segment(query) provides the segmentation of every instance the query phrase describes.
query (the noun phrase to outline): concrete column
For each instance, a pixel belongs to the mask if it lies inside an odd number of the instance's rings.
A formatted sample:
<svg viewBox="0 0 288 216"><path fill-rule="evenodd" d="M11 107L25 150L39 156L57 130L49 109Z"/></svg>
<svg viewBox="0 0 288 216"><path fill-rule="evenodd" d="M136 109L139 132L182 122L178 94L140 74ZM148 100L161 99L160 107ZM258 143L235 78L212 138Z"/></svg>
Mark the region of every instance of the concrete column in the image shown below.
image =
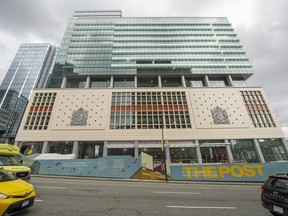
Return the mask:
<svg viewBox="0 0 288 216"><path fill-rule="evenodd" d="M79 145L78 141L74 141L73 146L72 154L75 154L76 158L78 158L79 152Z"/></svg>
<svg viewBox="0 0 288 216"><path fill-rule="evenodd" d="M111 76L110 79L110 88L113 88L114 78L114 76Z"/></svg>
<svg viewBox="0 0 288 216"><path fill-rule="evenodd" d="M134 141L135 145L134 156L134 158L138 158L139 153L138 142L139 141Z"/></svg>
<svg viewBox="0 0 288 216"><path fill-rule="evenodd" d="M181 81L182 87L186 87L186 83L184 75L181 76Z"/></svg>
<svg viewBox="0 0 288 216"><path fill-rule="evenodd" d="M197 159L199 164L203 164L201 152L200 147L199 141L197 140L195 140L196 147Z"/></svg>
<svg viewBox="0 0 288 216"><path fill-rule="evenodd" d="M159 74L158 77L158 87L160 87L161 89L162 85L161 76Z"/></svg>
<svg viewBox="0 0 288 216"><path fill-rule="evenodd" d="M170 154L170 150L169 141L167 140L165 141L164 142L164 147L166 156L166 160L170 165L171 161Z"/></svg>
<svg viewBox="0 0 288 216"><path fill-rule="evenodd" d="M138 86L137 81L137 76L134 76L134 83L135 83L134 87L137 88L137 84Z"/></svg>
<svg viewBox="0 0 288 216"><path fill-rule="evenodd" d="M50 147L50 145L48 141L44 141L42 149L41 154L49 153Z"/></svg>
<svg viewBox="0 0 288 216"><path fill-rule="evenodd" d="M164 142L165 156L166 154L165 158L166 156L166 163L167 175L170 175L171 174L170 167L171 161L169 147L169 142L170 141L166 140Z"/></svg>
<svg viewBox="0 0 288 216"><path fill-rule="evenodd" d="M61 89L66 88L67 84L67 80L68 81L66 76L64 76L62 80Z"/></svg>
<svg viewBox="0 0 288 216"><path fill-rule="evenodd" d="M262 163L265 163L265 160L260 147L259 143L257 139L254 139L254 143L256 148L256 150L260 159L261 164Z"/></svg>
<svg viewBox="0 0 288 216"><path fill-rule="evenodd" d="M210 87L210 84L209 79L207 75L205 75L204 78L204 84L206 87Z"/></svg>
<svg viewBox="0 0 288 216"><path fill-rule="evenodd" d="M107 156L108 150L107 149L108 141L104 141L103 153L103 157Z"/></svg>
<svg viewBox="0 0 288 216"><path fill-rule="evenodd" d="M91 82L91 77L89 76L87 76L85 88L90 88Z"/></svg>
<svg viewBox="0 0 288 216"><path fill-rule="evenodd" d="M282 139L284 147L284 149L288 157L288 144L286 140L284 139Z"/></svg>
<svg viewBox="0 0 288 216"><path fill-rule="evenodd" d="M228 75L227 78L228 85L232 87L234 86L233 83L233 81L231 75Z"/></svg>
<svg viewBox="0 0 288 216"><path fill-rule="evenodd" d="M228 153L228 158L229 162L234 162L233 153L232 155L231 146L230 144L228 145L226 145L227 155ZM229 143L229 140L225 140L225 143Z"/></svg>

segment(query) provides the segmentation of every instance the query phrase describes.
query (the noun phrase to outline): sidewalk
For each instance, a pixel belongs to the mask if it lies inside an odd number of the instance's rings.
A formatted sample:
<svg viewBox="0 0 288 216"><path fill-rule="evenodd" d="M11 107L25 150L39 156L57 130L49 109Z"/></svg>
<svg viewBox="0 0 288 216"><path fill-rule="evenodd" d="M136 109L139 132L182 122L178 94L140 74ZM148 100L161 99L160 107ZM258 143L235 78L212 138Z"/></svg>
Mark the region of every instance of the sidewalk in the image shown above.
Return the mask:
<svg viewBox="0 0 288 216"><path fill-rule="evenodd" d="M50 175L41 175L31 174L31 179L36 178L44 178L63 179L68 179L85 180L112 181L139 182L157 183L184 184L201 184L212 185L210 184L217 185L240 185L255 186L259 186L263 185L263 182L233 182L203 181L184 181L172 180L168 180L166 183L165 179L161 180L149 180L135 179L131 179L111 178L102 178L96 177L76 176L70 176Z"/></svg>

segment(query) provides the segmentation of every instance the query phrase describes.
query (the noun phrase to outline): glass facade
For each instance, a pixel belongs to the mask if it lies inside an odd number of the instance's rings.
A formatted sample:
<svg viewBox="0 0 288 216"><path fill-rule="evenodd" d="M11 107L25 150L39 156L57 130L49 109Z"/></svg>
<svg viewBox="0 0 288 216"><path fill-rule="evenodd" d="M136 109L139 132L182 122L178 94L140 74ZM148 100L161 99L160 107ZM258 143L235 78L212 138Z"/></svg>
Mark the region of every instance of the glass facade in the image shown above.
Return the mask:
<svg viewBox="0 0 288 216"><path fill-rule="evenodd" d="M196 147L170 147L170 157L171 163L198 163L197 156Z"/></svg>
<svg viewBox="0 0 288 216"><path fill-rule="evenodd" d="M158 79L148 79L144 80L142 76L153 75L162 76L162 87L178 87L183 85L180 77L184 75L190 77L188 87L202 87L200 80L190 81L195 76L210 74L214 76L224 76L234 74L241 74L244 80L253 74L252 68L227 18L219 17L206 18L186 17L147 18L143 17L122 17L121 11L76 11L73 17L69 20L52 75L48 87L61 87L62 77L79 77L79 82L82 82L80 77L89 76L93 79L98 76L116 76L114 83L114 88L135 87L134 76L139 77L139 87L157 87ZM225 82L215 81L213 85L222 86L227 86Z"/></svg>
<svg viewBox="0 0 288 216"><path fill-rule="evenodd" d="M79 149L78 158L81 159L93 159L101 157L103 157L103 147L104 143L102 142L86 142L83 141L79 142Z"/></svg>
<svg viewBox="0 0 288 216"><path fill-rule="evenodd" d="M278 161L288 160L287 156L287 152L285 150L282 140L278 139L259 139L258 141L262 152L265 159L265 161L269 162Z"/></svg>
<svg viewBox="0 0 288 216"><path fill-rule="evenodd" d="M22 44L18 50L0 87L0 130L3 138L8 139L12 142L16 136L20 123L33 88L42 88L49 73L49 65L52 59L55 48L49 44Z"/></svg>
<svg viewBox="0 0 288 216"><path fill-rule="evenodd" d="M233 154L234 160L237 163L256 163L260 162L259 157L256 150L253 140L231 140L231 149Z"/></svg>

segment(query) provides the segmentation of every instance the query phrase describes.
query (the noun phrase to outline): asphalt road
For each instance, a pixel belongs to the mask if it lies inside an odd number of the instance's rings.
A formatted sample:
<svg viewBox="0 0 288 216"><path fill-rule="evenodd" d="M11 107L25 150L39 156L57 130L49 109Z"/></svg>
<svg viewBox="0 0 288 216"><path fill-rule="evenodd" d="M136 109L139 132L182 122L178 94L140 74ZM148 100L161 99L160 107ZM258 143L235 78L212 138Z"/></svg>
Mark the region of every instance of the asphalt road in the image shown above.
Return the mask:
<svg viewBox="0 0 288 216"><path fill-rule="evenodd" d="M23 216L53 216L88 216L93 215L118 216L148 216L153 215L162 216L173 216L177 215L186 216L247 216L271 216L269 212L262 207L260 201L260 185L243 184L237 185L230 184L188 183L167 182L123 181L117 181L93 179L72 179L32 177L31 182L34 186L37 194L35 203L33 207L18 215Z"/></svg>

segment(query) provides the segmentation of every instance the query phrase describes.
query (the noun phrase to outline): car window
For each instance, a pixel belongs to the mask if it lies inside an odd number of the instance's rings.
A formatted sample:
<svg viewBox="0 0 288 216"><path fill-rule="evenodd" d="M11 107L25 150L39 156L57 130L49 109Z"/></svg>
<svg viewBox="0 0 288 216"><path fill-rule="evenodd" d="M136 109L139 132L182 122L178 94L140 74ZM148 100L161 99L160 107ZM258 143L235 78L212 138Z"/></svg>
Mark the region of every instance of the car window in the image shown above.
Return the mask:
<svg viewBox="0 0 288 216"><path fill-rule="evenodd" d="M13 176L7 173L0 171L0 182L11 181L9 180L14 180L17 179Z"/></svg>
<svg viewBox="0 0 288 216"><path fill-rule="evenodd" d="M271 186L278 187L276 188L281 188L288 189L288 179L276 178L271 181Z"/></svg>
<svg viewBox="0 0 288 216"><path fill-rule="evenodd" d="M3 166L19 166L20 164L15 157L11 156L7 156L1 155L0 158L0 160Z"/></svg>

